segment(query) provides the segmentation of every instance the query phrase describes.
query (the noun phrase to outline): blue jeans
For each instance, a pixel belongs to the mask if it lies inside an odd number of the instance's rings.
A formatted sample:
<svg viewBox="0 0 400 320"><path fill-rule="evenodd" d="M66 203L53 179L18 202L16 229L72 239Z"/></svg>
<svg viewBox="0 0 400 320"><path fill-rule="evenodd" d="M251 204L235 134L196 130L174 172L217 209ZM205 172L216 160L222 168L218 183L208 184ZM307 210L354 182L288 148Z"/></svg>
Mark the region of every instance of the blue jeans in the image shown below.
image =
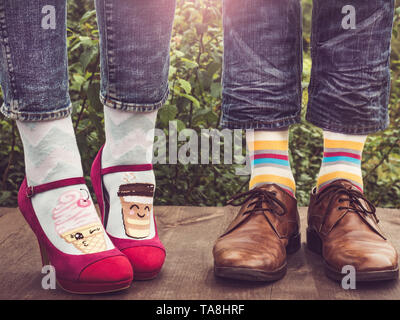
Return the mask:
<svg viewBox="0 0 400 320"><path fill-rule="evenodd" d="M0 0L0 75L4 101L1 111L7 117L24 121L40 121L63 118L71 114L71 103L68 91L68 68L66 38L66 0ZM106 106L127 111L152 111L162 106L168 96L169 47L176 0L148 0L132 1L110 0L96 0L97 17L100 34L101 72L101 99ZM54 12L54 20L46 20L47 16L52 14L52 7ZM45 18L45 27L42 26Z"/></svg>
<svg viewBox="0 0 400 320"><path fill-rule="evenodd" d="M372 1L358 0L313 0L313 14L311 48L313 62L306 119L318 127L332 131L350 134L366 134L385 129L389 125L388 110L390 79L389 59L394 9L394 0L376 0ZM283 128L300 121L302 91L301 86L302 60L302 32L301 5L299 0L253 0L249 1L231 0L224 0L224 40L223 95L221 126L229 128L258 129L276 129Z"/></svg>
<svg viewBox="0 0 400 320"><path fill-rule="evenodd" d="M312 56L313 62L307 119L315 125L328 130L352 134L366 134L385 129L388 124L388 107L390 79L389 64L394 0L338 0L334 1L314 0L312 42ZM280 129L299 122L301 107L302 37L300 0L224 0L224 40L223 97L221 126L231 128L262 129ZM21 120L36 121L66 117L71 111L68 89L65 0L0 0L0 40L1 50L0 73L5 102L0 110L8 117ZM129 111L150 111L161 107L168 94L169 45L175 5L175 0L148 0L144 1L96 0L100 37L101 67L101 99L106 106ZM56 28L44 30L41 25L43 17L42 8L49 5L56 9ZM345 6L354 8L355 26L351 25Z"/></svg>

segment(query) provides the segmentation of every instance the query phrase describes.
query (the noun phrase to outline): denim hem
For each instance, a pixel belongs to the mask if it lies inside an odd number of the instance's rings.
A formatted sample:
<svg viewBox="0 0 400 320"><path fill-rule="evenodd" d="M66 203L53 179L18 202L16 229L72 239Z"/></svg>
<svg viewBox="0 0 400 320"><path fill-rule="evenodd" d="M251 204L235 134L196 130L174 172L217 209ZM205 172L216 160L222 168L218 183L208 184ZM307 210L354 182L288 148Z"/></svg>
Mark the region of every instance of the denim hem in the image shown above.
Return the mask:
<svg viewBox="0 0 400 320"><path fill-rule="evenodd" d="M263 129L267 130L274 129L281 129L289 127L291 125L301 122L301 118L300 114L291 117L270 121L259 121L255 120L247 121L226 121L221 118L220 125L222 128L233 129L259 129L263 130Z"/></svg>
<svg viewBox="0 0 400 320"><path fill-rule="evenodd" d="M104 106L119 110L130 112L149 112L160 109L168 98L169 94L169 89L167 89L162 98L162 99L154 103L146 103L124 102L109 97L105 97L104 95L100 93L100 100Z"/></svg>
<svg viewBox="0 0 400 320"><path fill-rule="evenodd" d="M356 125L354 126L335 124L322 121L319 118L318 120L314 118L308 113L306 115L306 120L316 126L324 130L345 134L362 135L366 135L375 133L381 131L385 130L389 125L389 120L380 123L375 125L368 126Z"/></svg>
<svg viewBox="0 0 400 320"><path fill-rule="evenodd" d="M11 108L11 106L7 105L4 102L0 109L1 113L7 118L20 121L25 121L38 122L43 121L56 120L68 117L72 111L72 104L70 103L65 107L62 108L55 111L37 112L29 112L23 111L21 112L16 110L16 108Z"/></svg>

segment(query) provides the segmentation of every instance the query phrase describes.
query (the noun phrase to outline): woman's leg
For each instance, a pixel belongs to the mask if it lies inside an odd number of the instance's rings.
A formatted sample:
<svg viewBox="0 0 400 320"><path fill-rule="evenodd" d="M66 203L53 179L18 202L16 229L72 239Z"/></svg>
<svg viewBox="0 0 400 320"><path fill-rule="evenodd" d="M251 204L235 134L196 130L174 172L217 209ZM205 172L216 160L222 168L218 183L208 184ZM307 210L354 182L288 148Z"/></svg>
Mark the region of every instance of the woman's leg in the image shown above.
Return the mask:
<svg viewBox="0 0 400 320"><path fill-rule="evenodd" d="M34 186L63 179L83 176L80 157L70 116L71 106L68 91L67 51L66 46L66 2L58 0L45 1L41 0L28 1L20 0L0 1L0 22L2 31L1 46L1 81L5 100L2 111L6 116L16 120L24 147L26 175L28 186ZM33 206L40 222L51 241L64 252L77 254L81 252L66 242L58 232L59 228L68 229L64 224L55 229L56 217L51 214L59 204L64 194L74 189L81 190L83 197L90 194L85 184L76 186L61 188L43 193L31 198ZM93 204L91 208L93 220L97 220ZM54 22L53 27L46 28L46 22Z"/></svg>
<svg viewBox="0 0 400 320"><path fill-rule="evenodd" d="M104 175L102 179L109 201L105 214L105 224L107 232L111 235L115 243L121 243L125 240L138 240L142 243L127 242L120 247L132 260L136 277L145 276L161 267L164 259L164 249L155 245L149 245L152 239L158 239L153 216L153 200L155 181L153 170L135 170L152 163L154 133L157 111L168 98L169 49L175 6L175 0L122 1L112 0L96 0L96 4L101 41L101 99L104 104L106 142L101 154L101 168L133 166L122 171Z"/></svg>
<svg viewBox="0 0 400 320"><path fill-rule="evenodd" d="M47 121L65 118L71 114L71 105L68 90L68 79L66 37L66 0L54 0L46 1L38 0L30 1L14 0L1 0L0 5L1 47L1 82L4 99L4 103L1 110L4 115L10 118L21 121Z"/></svg>
<svg viewBox="0 0 400 320"><path fill-rule="evenodd" d="M16 120L24 147L26 176L29 187L62 179L83 176L80 157L78 150L70 116L71 106L68 90L67 52L66 45L66 2L58 0L46 1L40 0L30 1L16 0L0 1L1 47L1 83L4 95L4 103L1 109L4 115ZM65 190L58 189L31 199L36 212L43 225L54 226L50 212L57 206L57 200ZM64 247L68 245L57 235L53 226L48 228L53 241ZM44 23L48 17L54 22L54 28L44 29ZM86 190L86 186L80 186Z"/></svg>
<svg viewBox="0 0 400 320"><path fill-rule="evenodd" d="M125 281L124 286L130 285L132 271L128 261L114 247L103 228L94 206L87 187L82 181L83 174L80 157L71 120L71 106L68 90L67 50L66 45L66 0L1 0L0 5L0 42L1 48L0 65L1 83L4 95L4 104L1 109L6 116L16 120L24 148L26 176L19 195L20 209L37 236L42 249L46 251L52 265L56 267L57 278L64 287L73 292L100 292L119 289L119 284L113 287L113 282ZM119 269L116 276L108 272L110 264ZM88 255L92 257L101 257L102 261L89 261ZM27 187L27 192L22 192Z"/></svg>

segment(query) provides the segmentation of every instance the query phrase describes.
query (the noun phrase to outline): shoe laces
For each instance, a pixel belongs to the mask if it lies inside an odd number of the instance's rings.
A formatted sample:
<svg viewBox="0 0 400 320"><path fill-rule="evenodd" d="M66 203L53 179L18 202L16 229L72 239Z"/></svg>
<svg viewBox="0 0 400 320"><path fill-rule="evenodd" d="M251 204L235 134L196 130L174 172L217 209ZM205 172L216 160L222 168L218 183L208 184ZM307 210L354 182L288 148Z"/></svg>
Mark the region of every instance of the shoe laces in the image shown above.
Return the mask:
<svg viewBox="0 0 400 320"><path fill-rule="evenodd" d="M342 206L342 205L337 208L340 210L346 210L354 212L358 214L372 215L377 223L379 223L379 220L376 215L376 209L374 205L365 197L363 193L358 190L354 189L350 189L340 184L335 184L326 187L321 193L317 195L317 199L315 204L322 202L324 198L330 197L330 201L328 205L328 209L330 207L333 200L336 199L336 195L340 195L338 202L341 203L348 201L350 206Z"/></svg>
<svg viewBox="0 0 400 320"><path fill-rule="evenodd" d="M248 208L255 205L252 209L249 209L243 212L243 216L257 212L263 212L268 211L279 216L283 216L287 213L287 209L284 203L279 200L275 191L269 191L264 189L260 187L257 187L246 192L240 193L231 198L227 203L227 205L237 206L241 206L248 202L249 202L247 206ZM263 203L267 203L267 207L263 207Z"/></svg>

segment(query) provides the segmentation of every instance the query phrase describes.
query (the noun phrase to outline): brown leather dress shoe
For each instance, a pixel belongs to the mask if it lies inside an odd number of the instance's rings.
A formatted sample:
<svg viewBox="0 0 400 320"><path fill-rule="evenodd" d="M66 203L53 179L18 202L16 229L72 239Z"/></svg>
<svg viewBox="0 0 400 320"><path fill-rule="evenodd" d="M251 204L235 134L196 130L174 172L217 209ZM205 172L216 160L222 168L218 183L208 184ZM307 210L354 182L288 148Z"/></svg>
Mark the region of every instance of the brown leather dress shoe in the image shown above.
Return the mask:
<svg viewBox="0 0 400 320"><path fill-rule="evenodd" d="M341 281L346 274L341 273L343 266L350 265L356 269L356 281L371 281L397 279L399 274L397 252L379 226L374 207L356 187L349 181L342 179L334 182L316 194L315 188L311 195L308 213L307 246L310 250L322 255L325 263L325 269L327 276L335 280Z"/></svg>
<svg viewBox="0 0 400 320"><path fill-rule="evenodd" d="M222 236L217 240L213 250L214 260L214 271L216 276L245 280L260 281L271 281L280 279L285 275L287 267L286 254L296 252L300 247L299 218L296 199L289 194L276 184L267 184L235 196L228 204L241 207L239 213Z"/></svg>

